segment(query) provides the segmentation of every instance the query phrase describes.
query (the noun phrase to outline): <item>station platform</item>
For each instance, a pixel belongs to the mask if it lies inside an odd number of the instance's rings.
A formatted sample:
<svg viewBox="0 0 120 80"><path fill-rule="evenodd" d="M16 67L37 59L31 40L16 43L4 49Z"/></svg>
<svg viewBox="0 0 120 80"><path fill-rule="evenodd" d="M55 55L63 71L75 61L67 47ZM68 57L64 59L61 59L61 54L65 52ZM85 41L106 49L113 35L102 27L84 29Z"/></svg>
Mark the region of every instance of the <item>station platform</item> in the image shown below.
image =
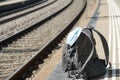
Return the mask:
<svg viewBox="0 0 120 80"><path fill-rule="evenodd" d="M93 26L104 35L108 43L109 47L110 56L109 58L109 62L111 62L112 66L112 68L108 69L106 74L103 78L97 79L95 80L120 80L120 7L113 1L115 0L95 0L97 5L97 7L94 14L92 16L90 15L86 15L84 18L84 20L87 20L88 18L89 22L85 24L80 25L82 24L81 23L79 20L78 23L77 22L76 26ZM71 79L67 79L65 74L62 69L61 63L62 55L62 47L52 58L48 64L42 68L40 72L37 73L39 74L35 76L34 80L41 80L39 79L48 80L69 80ZM95 34L97 52L99 56L99 57L104 59L104 52L102 46L102 45L98 36L96 35ZM88 14L90 11L91 10L88 10ZM92 8L91 9L92 11Z"/></svg>

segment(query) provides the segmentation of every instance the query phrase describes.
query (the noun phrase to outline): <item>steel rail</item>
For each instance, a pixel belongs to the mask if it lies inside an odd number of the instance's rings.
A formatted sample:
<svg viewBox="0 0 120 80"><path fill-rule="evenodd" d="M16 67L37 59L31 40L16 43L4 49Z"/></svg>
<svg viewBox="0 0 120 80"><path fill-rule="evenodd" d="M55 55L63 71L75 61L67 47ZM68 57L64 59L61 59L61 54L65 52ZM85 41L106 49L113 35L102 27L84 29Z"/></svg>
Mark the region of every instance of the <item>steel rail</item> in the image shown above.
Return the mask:
<svg viewBox="0 0 120 80"><path fill-rule="evenodd" d="M51 18L56 16L67 8L72 4L73 0L70 2L70 3L63 8L58 11L57 12L52 14L46 18L33 24L34 25L29 26L24 29L23 29L16 33L0 41L0 50L3 46L4 47L11 43L17 39L18 39L22 36L26 34L35 29L46 22L51 19Z"/></svg>
<svg viewBox="0 0 120 80"><path fill-rule="evenodd" d="M71 29L75 24L81 16L84 11L86 7L87 3L88 2L84 1L82 8L79 13L80 14L76 15L75 19L69 24L65 27L67 28L64 28L60 33L59 31L58 35L56 35L54 39L53 39L49 42L41 49L32 57L22 66L15 72L12 74L11 75L8 79L9 80L17 80L21 78L21 74L22 75L27 71L28 71L31 66L33 66L34 62L38 60L41 56L43 56L45 52L50 51L53 49L54 49L54 48L60 41L61 40L65 37L65 36ZM56 12L58 13L51 16L54 16L56 15L60 12ZM67 5L66 9L68 7ZM49 18L51 18L50 16ZM73 3L73 0L72 1Z"/></svg>
<svg viewBox="0 0 120 80"><path fill-rule="evenodd" d="M65 10L66 9L72 4L73 1L71 0L69 1L69 0L67 1L67 4L64 5L63 7L61 7L59 10L57 10L55 12L50 14L49 16L47 16L43 19L44 20L42 24L41 20L39 20L36 23L33 24L33 26L28 26L28 27L32 27L32 28L28 29L28 31L26 31L25 33L23 32L23 34L20 33L18 36L16 35L16 37L13 38L14 40L9 39L8 41L10 40L10 43L12 41L12 42L16 42L18 40L19 41L19 38L22 39L24 36L29 35L29 34L26 33L31 33L32 29L34 33L34 28L36 30L39 29L39 27L41 27L41 25L43 25L43 23L47 22L48 21L51 20L51 18L53 18L53 17L57 17L59 13L59 14ZM5 79L5 78L9 77L12 72L16 71L17 69L14 69L14 70L8 71L11 72L10 74L8 73L8 75L6 76L6 75L1 76L2 79ZM9 48L9 45L8 45L8 47L5 47L5 48ZM6 42L6 44L10 44ZM1 51L5 49L3 48ZM7 67L3 65L3 67ZM20 66L23 66L20 64ZM50 18L48 19L48 17ZM20 38L21 36L22 38ZM4 71L3 71L4 74ZM2 71L1 74L2 74ZM50 17L50 16L52 16ZM36 29L36 28L38 28ZM23 29L23 30L25 30ZM5 45L3 44L3 45ZM13 45L11 44L11 45ZM5 55L3 54L3 55ZM16 56L16 57L18 57ZM2 61L4 61L2 60ZM13 66L11 65L11 66ZM54 15L54 16L53 16ZM48 19L48 20L47 19ZM22 32L22 31L21 31ZM14 43L13 43L14 44ZM38 50L37 51L38 51ZM15 54L16 55L16 54ZM23 56L24 57L24 56ZM23 64L23 63L22 63ZM2 65L2 64L1 65ZM18 66L17 66L18 67ZM9 75L9 76L8 75Z"/></svg>
<svg viewBox="0 0 120 80"><path fill-rule="evenodd" d="M7 11L4 11L0 13L0 17L3 17L14 13L19 12L24 10L38 5L48 1L49 0L41 0L39 1L38 1L32 4L33 3L29 4L28 4L22 7L23 6L19 6L19 8L15 9L11 9Z"/></svg>
<svg viewBox="0 0 120 80"><path fill-rule="evenodd" d="M27 12L17 15L16 15L13 17L0 21L0 24L3 24L12 20L14 20L21 17L31 13L44 8L56 2L58 0L55 0L47 4L33 10L31 10ZM6 14L8 15L7 12ZM19 11L18 10L18 12L19 12ZM11 13L12 15L12 12ZM1 15L0 14L0 16L1 16ZM5 15L4 14L4 16L5 16Z"/></svg>

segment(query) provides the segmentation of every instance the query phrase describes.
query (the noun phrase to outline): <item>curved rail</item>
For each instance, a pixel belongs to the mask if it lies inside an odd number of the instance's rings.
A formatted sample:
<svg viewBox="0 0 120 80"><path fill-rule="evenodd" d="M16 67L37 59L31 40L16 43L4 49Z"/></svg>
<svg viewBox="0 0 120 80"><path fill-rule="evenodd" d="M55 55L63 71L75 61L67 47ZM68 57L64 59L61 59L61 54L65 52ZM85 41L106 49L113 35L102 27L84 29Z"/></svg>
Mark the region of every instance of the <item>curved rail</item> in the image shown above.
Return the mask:
<svg viewBox="0 0 120 80"><path fill-rule="evenodd" d="M47 4L37 8L33 10L31 10L27 12L17 15L14 16L4 20L0 21L0 24L3 24L12 20L14 20L21 17L31 13L44 8L45 7L46 7L56 2L58 0L55 0ZM9 11L8 13L4 14L5 15L3 16L8 15ZM14 12L9 12L12 14ZM1 13L0 17L2 15ZM17 12L19 12L18 10Z"/></svg>
<svg viewBox="0 0 120 80"><path fill-rule="evenodd" d="M36 29L38 27L46 22L51 19L51 18L56 16L63 11L72 4L73 0L70 2L70 3L60 10L55 13L52 14L46 18L40 21L39 21L36 23L24 29L23 29L20 31L4 39L0 41L0 48L4 47L5 46L6 46L11 43L15 40L17 39L15 38L20 38L22 36L26 34L32 30Z"/></svg>
<svg viewBox="0 0 120 80"><path fill-rule="evenodd" d="M8 45L10 43L14 42L14 41L19 40L20 37L21 37L28 34L27 33L30 33L31 31L35 29L38 29L39 26L51 19L51 18L56 17L57 15L65 10L73 3L73 0L71 0L69 1L69 0L67 0L67 3L65 3L62 7L60 7L60 9L57 10L57 11L55 11L55 13L51 13L51 15L46 17L48 17L43 19L42 21L41 20L32 25L30 27L28 27L26 29L24 29L19 32L17 34L15 34L3 40L3 43L1 42L1 44L0 44L2 48L5 44ZM4 51L3 49L0 51L3 52L3 56L5 52ZM7 61L7 59L5 59L5 62L9 62L10 60L8 59L8 61ZM3 66L3 69L6 69L6 68L4 68L4 67L6 67L6 66ZM2 78L4 77L4 75L1 75ZM1 61L4 63L3 60L0 60ZM17 63L18 66L20 63ZM2 70L3 71L3 74L4 74L4 70ZM3 65L7 65L7 64L3 64ZM7 76L10 74L7 72L8 75ZM11 64L8 64L8 65L11 65ZM5 48L7 48L6 46ZM21 64L23 64L22 62ZM19 56L22 57L22 56ZM1 64L2 67L2 64ZM0 71L1 71L1 68ZM61 4L62 5L62 3ZM23 51L23 52L25 52ZM13 60L15 60L13 59ZM13 71L13 72L15 72ZM2 74L2 72L1 73ZM6 74L6 72L5 73ZM64 1L64 0L63 0ZM65 1L66 2L66 1ZM3 46L2 46L3 45ZM9 47L8 47L9 48ZM16 55L16 54L15 55ZM9 56L9 55L8 55ZM13 56L12 56L13 57ZM16 56L17 57L17 56ZM4 59L4 58L3 58ZM10 58L11 59L11 58ZM12 62L11 62L12 63ZM6 76L5 77L6 77Z"/></svg>
<svg viewBox="0 0 120 80"><path fill-rule="evenodd" d="M1 12L0 17L1 17L15 13L21 11L35 6L43 3L49 0L39 0L41 1L36 1L33 3L29 3L25 2L28 4L21 5L16 8L17 7L14 7L10 9L2 11L1 9ZM2 6L0 8L2 9L2 7L4 8L4 6ZM9 9L9 6L5 6L8 7ZM17 4L16 3L16 5L17 5ZM22 8L22 6L23 6L23 7Z"/></svg>
<svg viewBox="0 0 120 80"><path fill-rule="evenodd" d="M15 79L16 80L20 78L22 74L26 72L27 71L29 71L27 70L31 67L30 66L34 64L34 62L38 60L39 58L40 57L46 54L43 54L48 51L51 51L55 46L55 45L59 43L59 41L63 39L64 36L65 38L65 36L75 24L78 20L82 14L86 6L86 1L84 1L83 6L81 7L83 7L81 11L80 9L79 15L77 15L75 19L69 24L68 24L66 28L64 28L60 33L59 31L58 35L55 35L57 36L48 43L41 49L35 54L37 55L35 55L28 60L24 65L19 68L16 72L11 75L8 79L11 80ZM60 12L57 12L58 13L53 15L55 16L56 15ZM68 7L67 5L66 9ZM65 9L64 7L63 11Z"/></svg>

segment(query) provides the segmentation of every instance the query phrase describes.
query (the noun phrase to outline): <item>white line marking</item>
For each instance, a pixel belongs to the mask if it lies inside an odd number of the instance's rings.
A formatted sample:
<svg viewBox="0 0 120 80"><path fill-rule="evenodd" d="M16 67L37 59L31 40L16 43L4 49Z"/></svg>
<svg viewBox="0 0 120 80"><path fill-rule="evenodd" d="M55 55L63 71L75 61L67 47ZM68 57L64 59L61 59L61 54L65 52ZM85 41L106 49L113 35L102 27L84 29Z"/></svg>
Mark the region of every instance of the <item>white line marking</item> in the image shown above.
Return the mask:
<svg viewBox="0 0 120 80"><path fill-rule="evenodd" d="M117 40L118 44L117 48L118 54L118 62L117 62L119 67L117 68L120 69L120 33L119 34L120 28L119 30L120 26L120 19L119 15L120 13L120 9L116 3L115 7L116 5L115 9L116 15L119 17L115 17L116 21L117 33ZM119 69L119 74L120 72L120 71Z"/></svg>
<svg viewBox="0 0 120 80"><path fill-rule="evenodd" d="M119 35L120 37L119 31L119 27L117 26L120 26L119 21L120 23L120 17L119 19L115 17L120 15L119 9L120 11L120 9L115 3L113 0L107 0L109 5L109 15L111 18L110 17L110 21L109 25L110 23L110 27L109 31L111 31L111 28L113 32L112 36L113 34L113 38L112 45L113 43L112 47L113 46L112 52L113 56L112 62L113 66L112 75L112 80L116 80L116 67L117 69L116 62L117 64L116 59L119 58L120 54L117 53L116 52L116 48L119 48L119 46L120 48L119 44L120 44L119 40L120 42L120 38ZM109 45L111 50L111 43L110 45L111 41L111 37L109 34ZM118 46L116 46L116 45L116 40L117 38ZM118 52L120 52L120 50L118 49ZM117 56L116 55L117 54L119 55ZM119 61L120 63L120 58ZM111 35L111 32L110 33Z"/></svg>
<svg viewBox="0 0 120 80"><path fill-rule="evenodd" d="M109 1L107 0L109 9L109 37L108 42L109 50L112 50L111 49L111 34L112 36L111 29L111 19L110 12ZM109 70L107 70L107 72L104 77L104 80L108 80L109 74ZM109 51L109 52L110 52L111 51Z"/></svg>

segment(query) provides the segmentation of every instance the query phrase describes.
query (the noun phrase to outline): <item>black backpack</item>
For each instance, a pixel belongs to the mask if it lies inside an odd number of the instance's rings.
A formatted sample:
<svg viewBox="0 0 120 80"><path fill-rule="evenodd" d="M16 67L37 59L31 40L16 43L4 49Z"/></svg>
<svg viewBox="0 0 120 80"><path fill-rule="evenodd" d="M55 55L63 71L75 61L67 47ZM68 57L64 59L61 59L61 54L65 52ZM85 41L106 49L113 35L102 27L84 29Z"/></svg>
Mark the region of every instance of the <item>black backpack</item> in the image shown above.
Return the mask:
<svg viewBox="0 0 120 80"><path fill-rule="evenodd" d="M67 74L69 78L77 79L81 79L84 80L97 78L103 76L106 72L107 68L106 67L108 64L109 56L109 52L108 45L106 40L102 34L96 30L92 28L86 28L82 29L77 27L78 28L76 28L72 31L69 33L66 43L63 49L62 60L62 65L63 69ZM102 42L103 47L105 55L105 59L99 59L98 55L97 54L95 46L96 44L95 39L94 39L92 31L96 32L99 36Z"/></svg>

